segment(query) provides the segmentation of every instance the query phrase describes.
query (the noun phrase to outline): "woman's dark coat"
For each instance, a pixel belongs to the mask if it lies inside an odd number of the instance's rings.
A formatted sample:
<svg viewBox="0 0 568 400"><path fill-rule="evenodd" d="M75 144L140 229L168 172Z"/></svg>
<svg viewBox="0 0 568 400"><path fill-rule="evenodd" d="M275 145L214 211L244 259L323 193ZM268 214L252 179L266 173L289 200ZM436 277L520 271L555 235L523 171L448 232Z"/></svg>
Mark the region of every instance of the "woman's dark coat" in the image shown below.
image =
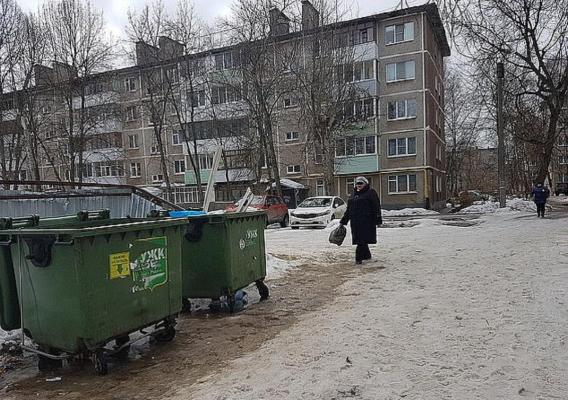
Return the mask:
<svg viewBox="0 0 568 400"><path fill-rule="evenodd" d="M366 185L360 192L354 191L350 197L347 204L347 209L343 217L340 222L345 225L351 220L351 225L352 241L354 245L365 244L374 244L377 242L376 231L376 226L382 224L382 218L379 198L375 190Z"/></svg>

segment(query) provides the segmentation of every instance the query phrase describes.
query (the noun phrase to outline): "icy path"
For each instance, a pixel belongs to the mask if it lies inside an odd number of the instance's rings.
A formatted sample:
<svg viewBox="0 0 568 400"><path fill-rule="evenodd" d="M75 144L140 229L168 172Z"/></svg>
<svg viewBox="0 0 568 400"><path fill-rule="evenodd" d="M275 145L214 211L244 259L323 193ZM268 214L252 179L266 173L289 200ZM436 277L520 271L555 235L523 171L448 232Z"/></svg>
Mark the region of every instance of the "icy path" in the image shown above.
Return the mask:
<svg viewBox="0 0 568 400"><path fill-rule="evenodd" d="M484 217L482 225L470 227L441 226L438 220L421 220L417 227L380 229L380 244L372 250L378 261L363 268L355 278L343 285L335 302L324 309L307 315L298 323L257 350L190 388L180 389L175 399L226 400L253 399L330 399L353 398L374 400L381 399L568 399L568 238L567 219L538 220L532 215L514 214ZM338 258L347 259L351 247L330 248L324 244L329 231L301 231L279 230L267 233L268 251L313 259L330 257L328 251L336 251Z"/></svg>

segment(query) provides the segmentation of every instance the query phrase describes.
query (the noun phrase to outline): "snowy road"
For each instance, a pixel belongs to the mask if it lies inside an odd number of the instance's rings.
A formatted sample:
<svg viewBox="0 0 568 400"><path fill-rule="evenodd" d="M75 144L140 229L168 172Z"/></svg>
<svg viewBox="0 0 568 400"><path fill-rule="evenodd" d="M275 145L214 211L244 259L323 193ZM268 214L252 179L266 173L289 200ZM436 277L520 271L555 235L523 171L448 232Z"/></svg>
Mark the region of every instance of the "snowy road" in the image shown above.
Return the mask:
<svg viewBox="0 0 568 400"><path fill-rule="evenodd" d="M176 340L166 347L147 351L141 358L113 367L108 377L94 377L91 371L63 372L61 383L46 383L43 377L27 379L10 387L5 399L185 399L211 400L356 399L568 399L568 213L559 211L546 220L527 213L492 215L465 221L426 219L389 223L390 229L379 229L380 244L371 249L377 261L356 268L353 262L353 248L347 244L338 248L327 243L328 230L269 229L265 235L270 256L289 260L297 267L285 274L285 267L269 282L273 295L267 303L253 304L239 315L213 318L197 315L182 319Z"/></svg>
<svg viewBox="0 0 568 400"><path fill-rule="evenodd" d="M348 398L373 399L511 399L515 398L568 399L568 296L568 241L567 219L539 220L533 215L487 216L480 225L472 227L454 227L439 225L440 221L424 220L416 227L380 230L381 244L373 250L379 261L369 265L386 267L361 273L344 284L332 305L304 316L302 320L256 351L231 363L229 367L198 384L178 390L175 399L333 399ZM323 234L303 232L304 251L309 252ZM283 249L288 245L281 232L270 232L267 237L272 246Z"/></svg>

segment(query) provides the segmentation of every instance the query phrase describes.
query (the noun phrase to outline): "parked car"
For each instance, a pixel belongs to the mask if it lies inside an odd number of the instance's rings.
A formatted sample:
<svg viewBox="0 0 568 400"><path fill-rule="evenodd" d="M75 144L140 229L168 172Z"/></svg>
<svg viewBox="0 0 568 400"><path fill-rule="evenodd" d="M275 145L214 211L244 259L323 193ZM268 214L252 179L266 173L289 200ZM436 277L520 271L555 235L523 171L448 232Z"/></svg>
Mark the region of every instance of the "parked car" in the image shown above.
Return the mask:
<svg viewBox="0 0 568 400"><path fill-rule="evenodd" d="M288 226L289 222L288 208L281 197L273 195L255 195L252 199L248 207L248 209L263 211L267 212L267 224L279 223L283 227ZM232 212L236 210L237 204L227 206L226 211Z"/></svg>
<svg viewBox="0 0 568 400"><path fill-rule="evenodd" d="M556 183L555 191L555 195L558 196L561 194L568 195L568 183Z"/></svg>
<svg viewBox="0 0 568 400"><path fill-rule="evenodd" d="M292 229L297 229L300 227L316 227L325 228L331 220L343 217L347 207L346 203L341 198L334 196L320 196L308 198L298 205L298 207L290 212L290 225Z"/></svg>

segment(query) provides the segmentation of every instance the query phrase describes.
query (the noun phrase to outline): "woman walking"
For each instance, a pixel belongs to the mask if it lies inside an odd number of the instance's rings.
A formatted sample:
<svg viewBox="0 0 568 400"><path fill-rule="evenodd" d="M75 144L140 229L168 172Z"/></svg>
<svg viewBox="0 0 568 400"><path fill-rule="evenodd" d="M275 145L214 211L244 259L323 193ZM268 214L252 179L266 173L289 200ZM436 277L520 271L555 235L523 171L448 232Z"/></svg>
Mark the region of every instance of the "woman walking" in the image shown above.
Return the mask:
<svg viewBox="0 0 568 400"><path fill-rule="evenodd" d="M368 244L373 244L377 243L376 232L376 226L382 225L382 219L380 201L377 193L374 189L370 187L368 180L364 177L356 177L354 184L354 190L348 201L347 209L340 223L345 226L351 220L352 244L357 246L355 256L356 264L362 264L362 261L371 259L371 255Z"/></svg>

